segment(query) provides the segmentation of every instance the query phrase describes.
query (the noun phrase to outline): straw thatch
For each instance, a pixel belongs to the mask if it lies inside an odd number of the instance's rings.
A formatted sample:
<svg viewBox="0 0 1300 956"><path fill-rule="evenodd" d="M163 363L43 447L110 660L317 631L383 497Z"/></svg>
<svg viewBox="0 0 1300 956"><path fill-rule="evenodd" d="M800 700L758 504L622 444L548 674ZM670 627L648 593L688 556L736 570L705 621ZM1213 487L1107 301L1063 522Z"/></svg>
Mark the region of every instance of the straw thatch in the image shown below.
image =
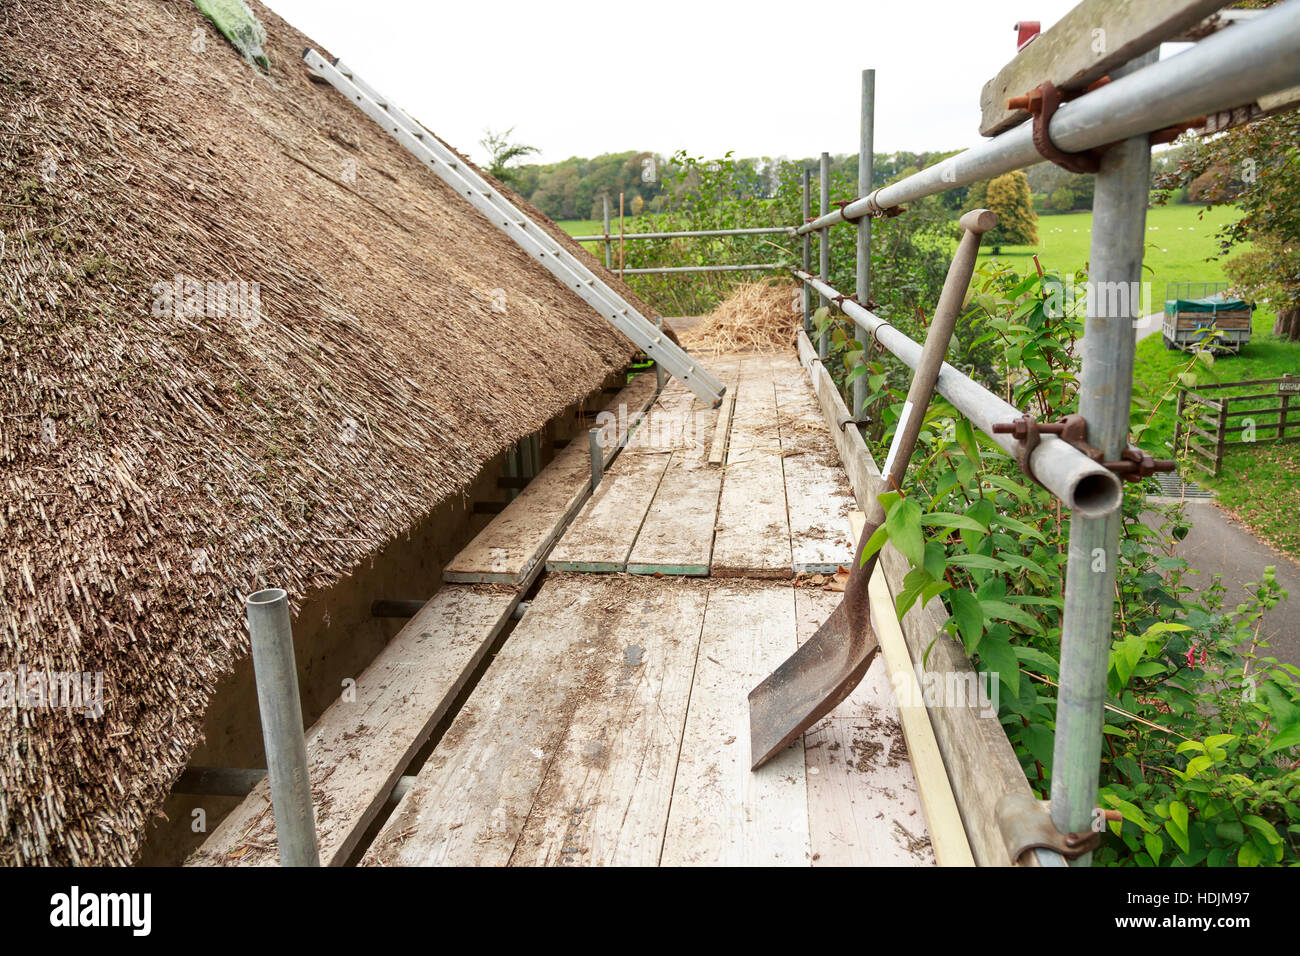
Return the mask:
<svg viewBox="0 0 1300 956"><path fill-rule="evenodd" d="M26 0L0 4L0 351L0 538L0 673L102 672L105 713L97 719L70 708L7 706L0 713L0 863L122 863L132 860L143 832L198 740L201 717L216 683L246 651L240 596L273 582L301 598L331 583L466 486L492 457L628 364L632 346L332 89L311 82L298 56L309 41L262 5L253 5L268 30L269 77L242 60L188 1ZM202 284L170 293L176 275Z"/></svg>
<svg viewBox="0 0 1300 956"><path fill-rule="evenodd" d="M718 306L695 325L681 334L682 345L696 353L717 355L741 352L786 352L793 347L802 316L799 294L794 284L783 280L766 280L738 284Z"/></svg>

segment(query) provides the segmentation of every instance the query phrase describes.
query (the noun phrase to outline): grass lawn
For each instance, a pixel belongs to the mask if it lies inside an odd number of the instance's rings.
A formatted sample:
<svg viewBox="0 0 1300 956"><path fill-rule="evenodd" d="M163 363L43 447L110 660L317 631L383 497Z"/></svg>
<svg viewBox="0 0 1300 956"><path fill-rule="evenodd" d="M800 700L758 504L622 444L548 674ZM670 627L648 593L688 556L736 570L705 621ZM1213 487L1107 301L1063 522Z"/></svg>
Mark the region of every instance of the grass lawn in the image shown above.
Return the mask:
<svg viewBox="0 0 1300 956"><path fill-rule="evenodd" d="M1204 483L1215 489L1220 504L1233 513L1258 536L1280 551L1300 560L1300 524L1295 516L1300 501L1300 443L1289 439L1286 443L1266 442L1251 448L1236 446L1225 455L1222 475L1217 480L1206 479ZM1291 595L1293 601L1300 596Z"/></svg>
<svg viewBox="0 0 1300 956"><path fill-rule="evenodd" d="M599 220L558 220L557 225L571 236L603 234L603 222ZM594 254L603 248L603 241L593 241L582 244L586 249ZM617 216L612 216L611 221L611 235L617 236L618 224Z"/></svg>
<svg viewBox="0 0 1300 956"><path fill-rule="evenodd" d="M1300 465L1300 441L1262 442L1255 447L1231 446L1217 480L1192 468L1187 477L1215 490L1219 503L1236 514L1255 533L1280 550L1300 558ZM1152 283L1150 311L1161 311L1168 282L1217 282L1225 279L1214 233L1238 214L1232 206L1216 207L1204 213L1198 206L1167 206L1148 209L1144 281ZM1169 456L1173 432L1177 377L1193 358L1187 353L1166 350L1158 332L1137 344L1134 382L1134 423L1152 422L1139 443L1157 456ZM1255 312L1251 342L1236 356L1219 356L1211 367L1198 362L1193 368L1200 383L1276 378L1285 373L1300 374L1300 345L1271 336L1274 314L1262 309ZM1045 269L1066 273L1086 266L1090 255L1091 212L1039 216L1037 247L1003 247L995 257L990 250L981 259L997 258L1023 273L1033 252L1038 254Z"/></svg>
<svg viewBox="0 0 1300 956"><path fill-rule="evenodd" d="M1152 311L1160 311L1165 297L1166 283L1176 281L1218 282L1225 279L1220 261L1205 261L1218 254L1218 244L1214 237L1219 227L1238 216L1236 209L1229 206L1214 207L1201 216L1201 206L1175 205L1148 209L1144 281L1151 282ZM1038 222L1039 246L1004 246L995 257L989 250L980 259L996 258L1023 272L1031 255L1037 253L1045 270L1067 273L1085 267L1089 261L1092 212L1040 216Z"/></svg>
<svg viewBox="0 0 1300 956"><path fill-rule="evenodd" d="M557 225L571 236L599 234L603 233L603 222L599 220L566 220L557 221ZM617 234L617 217L611 217L611 230L612 234Z"/></svg>

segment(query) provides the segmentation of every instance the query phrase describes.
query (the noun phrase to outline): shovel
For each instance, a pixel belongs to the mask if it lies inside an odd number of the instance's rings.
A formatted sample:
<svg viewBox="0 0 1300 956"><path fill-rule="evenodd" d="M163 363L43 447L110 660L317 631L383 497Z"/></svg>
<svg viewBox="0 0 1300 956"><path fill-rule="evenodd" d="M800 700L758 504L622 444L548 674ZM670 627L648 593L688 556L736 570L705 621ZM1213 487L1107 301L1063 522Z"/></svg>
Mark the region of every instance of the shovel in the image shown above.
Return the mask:
<svg viewBox="0 0 1300 956"><path fill-rule="evenodd" d="M886 517L877 498L860 537L858 550L841 602L813 636L749 694L752 769L757 769L846 698L859 683L879 650L878 642L870 624L868 585L876 564L876 554L863 565L862 550ZM951 263L885 464L885 490L900 489L974 269L982 236L996 224L996 215L985 208L966 213L959 222L964 231Z"/></svg>

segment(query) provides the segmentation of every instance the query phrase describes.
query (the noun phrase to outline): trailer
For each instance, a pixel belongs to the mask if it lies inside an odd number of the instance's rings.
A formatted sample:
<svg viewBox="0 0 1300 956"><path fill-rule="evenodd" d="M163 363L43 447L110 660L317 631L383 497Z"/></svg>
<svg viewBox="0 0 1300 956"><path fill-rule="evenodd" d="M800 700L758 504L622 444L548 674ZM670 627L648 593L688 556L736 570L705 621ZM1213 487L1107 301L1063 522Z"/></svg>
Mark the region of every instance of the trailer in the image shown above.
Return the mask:
<svg viewBox="0 0 1300 956"><path fill-rule="evenodd" d="M1250 339L1254 305L1229 294L1227 283L1170 283L1166 293L1162 334L1166 349L1189 350L1212 338L1211 349L1217 352L1237 353Z"/></svg>

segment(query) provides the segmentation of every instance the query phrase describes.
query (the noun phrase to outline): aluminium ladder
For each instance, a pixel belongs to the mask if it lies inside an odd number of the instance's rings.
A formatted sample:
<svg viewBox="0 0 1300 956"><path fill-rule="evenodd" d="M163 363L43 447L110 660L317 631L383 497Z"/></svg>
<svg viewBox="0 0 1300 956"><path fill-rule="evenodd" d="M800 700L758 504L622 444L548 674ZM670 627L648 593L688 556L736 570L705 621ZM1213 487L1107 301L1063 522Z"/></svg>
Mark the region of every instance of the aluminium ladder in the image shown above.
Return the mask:
<svg viewBox="0 0 1300 956"><path fill-rule="evenodd" d="M717 406L726 387L619 295L558 241L529 218L432 134L339 61L331 63L310 47L302 55L308 67L355 103L360 109L512 239L656 362L711 406Z"/></svg>

